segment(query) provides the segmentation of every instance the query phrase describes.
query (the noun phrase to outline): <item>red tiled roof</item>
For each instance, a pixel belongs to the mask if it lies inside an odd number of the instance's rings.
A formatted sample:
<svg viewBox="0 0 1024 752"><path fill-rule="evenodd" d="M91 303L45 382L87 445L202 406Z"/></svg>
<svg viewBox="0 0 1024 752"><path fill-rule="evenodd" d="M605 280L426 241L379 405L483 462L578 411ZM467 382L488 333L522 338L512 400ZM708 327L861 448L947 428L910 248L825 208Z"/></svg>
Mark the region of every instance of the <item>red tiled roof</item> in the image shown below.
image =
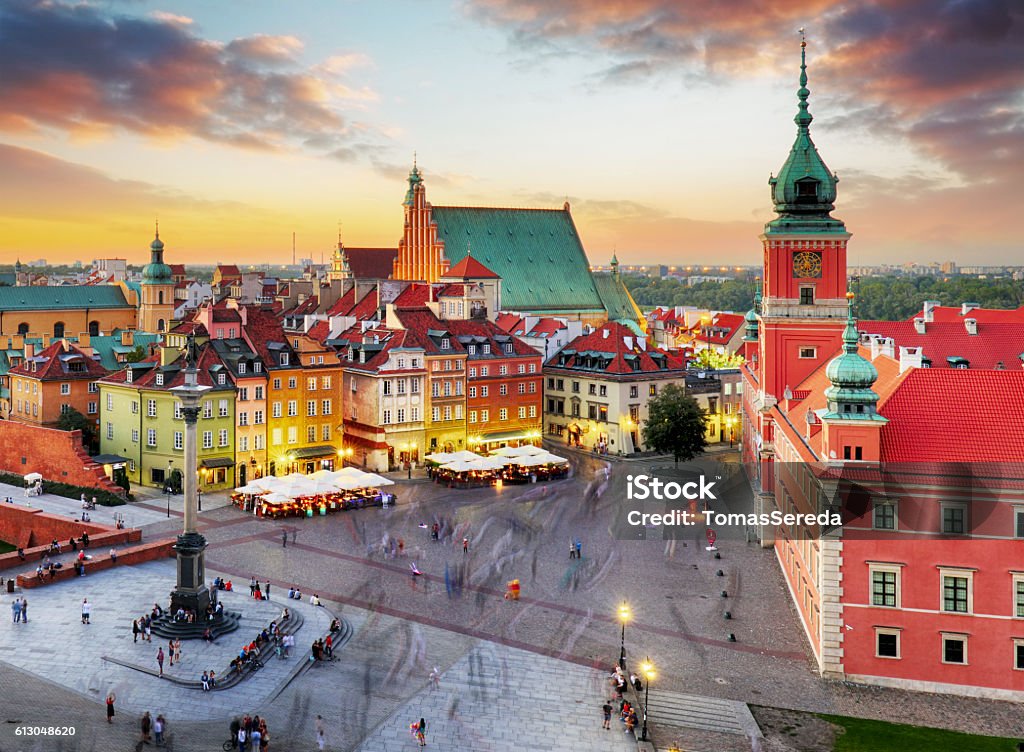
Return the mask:
<svg viewBox="0 0 1024 752"><path fill-rule="evenodd" d="M345 247L344 251L352 276L357 279L388 279L392 273L394 260L399 256L396 248L355 248Z"/></svg>
<svg viewBox="0 0 1024 752"><path fill-rule="evenodd" d="M375 318L378 310L378 290L375 288L369 291L355 304L347 315L352 316L361 321Z"/></svg>
<svg viewBox="0 0 1024 752"><path fill-rule="evenodd" d="M431 284L415 283L409 285L394 301L394 307L412 308L424 306L431 298Z"/></svg>
<svg viewBox="0 0 1024 752"><path fill-rule="evenodd" d="M516 314L508 313L500 313L495 320L495 324L508 333L512 333L517 329L522 327L524 319Z"/></svg>
<svg viewBox="0 0 1024 752"><path fill-rule="evenodd" d="M319 298L316 296L311 296L288 311L283 314L286 316L302 316L313 313L317 310L319 303Z"/></svg>
<svg viewBox="0 0 1024 752"><path fill-rule="evenodd" d="M67 343L67 350L64 346L65 342L58 340L31 358L26 358L19 366L10 369L10 373L46 381L62 381L82 379L93 380L103 377L109 373L102 365L71 343ZM70 371L70 363L83 364L82 371ZM32 364L36 364L36 370L32 371Z"/></svg>
<svg viewBox="0 0 1024 752"><path fill-rule="evenodd" d="M491 270L470 254L464 257L453 267L442 276L447 279L500 279L499 275Z"/></svg>
<svg viewBox="0 0 1024 752"><path fill-rule="evenodd" d="M1024 404L1024 371L982 371L951 369L910 369L902 383L879 407L879 412L891 421L881 429L882 460L888 462L1019 462L1024 456L1024 421L1012 419L1007 407Z"/></svg>
<svg viewBox="0 0 1024 752"><path fill-rule="evenodd" d="M330 331L330 324L326 321L318 321L307 331L307 336L316 341L322 344L325 342L329 335Z"/></svg>
<svg viewBox="0 0 1024 752"><path fill-rule="evenodd" d="M184 264L169 264L173 276L185 276L186 272Z"/></svg>
<svg viewBox="0 0 1024 752"><path fill-rule="evenodd" d="M187 334L192 333L198 336L208 336L208 333L204 324L193 321L184 321L170 330L170 333L181 334Z"/></svg>
<svg viewBox="0 0 1024 752"><path fill-rule="evenodd" d="M980 323L1024 323L1024 306L1014 309L995 309L975 308L962 315L962 308L957 306L937 306L931 310L933 322L961 322L967 318L974 318ZM915 314L908 319L909 323L922 316L923 311Z"/></svg>
<svg viewBox="0 0 1024 752"><path fill-rule="evenodd" d="M268 368L274 367L279 361L277 352L287 352L292 354L280 320L275 315L272 310L256 306L248 306L247 311L247 320L243 329L245 341L261 356ZM277 342L284 343L286 349L272 352L268 347L268 342ZM296 358L290 357L290 363L297 363Z"/></svg>
<svg viewBox="0 0 1024 752"><path fill-rule="evenodd" d="M729 341L739 332L744 320L742 315L730 313L717 313L708 324L701 320L693 328L693 339L703 342L716 343L725 343Z"/></svg>
<svg viewBox="0 0 1024 752"><path fill-rule="evenodd" d="M328 316L340 316L347 315L354 305L356 292L354 286L341 296L326 312Z"/></svg>
<svg viewBox="0 0 1024 752"><path fill-rule="evenodd" d="M220 273L222 278L240 277L240 271L236 265L218 265L217 269Z"/></svg>
<svg viewBox="0 0 1024 752"><path fill-rule="evenodd" d="M549 360L545 367L564 368L572 369L577 368L591 372L596 370L576 365L581 353L588 352L602 353L611 357L610 364L601 371L605 373L620 374L662 372L666 370L658 367L651 355L655 352L665 356L668 369L682 369L684 365L681 354L650 346L642 350L637 344L638 337L633 330L617 322L609 322L593 332L576 338L558 352L568 349L574 351L564 366L555 365L555 359ZM627 355L631 362L635 357L639 367L635 371L627 361ZM626 338L630 338L632 342L631 348L626 346Z"/></svg>
<svg viewBox="0 0 1024 752"><path fill-rule="evenodd" d="M157 366L148 370L133 381L133 385L142 388L164 390L184 385L185 377L182 354L171 364L173 368ZM210 371L213 366L222 366L225 373L229 373L211 343L206 343L199 348L197 363L197 383L202 386L218 387ZM159 373L164 373L164 384L157 386L156 378ZM233 386L233 382L228 381L228 385Z"/></svg>
<svg viewBox="0 0 1024 752"><path fill-rule="evenodd" d="M1016 323L993 323L977 321L977 334L968 334L962 319L955 321L929 322L925 324L925 334L917 334L913 321L860 321L857 326L861 332L880 335L894 340L896 347L922 347L924 356L930 360L933 368L942 369L950 367L946 358L956 356L968 359L971 369L995 369L1000 360L1006 369L1012 370L1021 368L1020 354L1024 353L1024 321Z"/></svg>
<svg viewBox="0 0 1024 752"><path fill-rule="evenodd" d="M465 293L466 284L448 284L437 293L437 297L462 297Z"/></svg>

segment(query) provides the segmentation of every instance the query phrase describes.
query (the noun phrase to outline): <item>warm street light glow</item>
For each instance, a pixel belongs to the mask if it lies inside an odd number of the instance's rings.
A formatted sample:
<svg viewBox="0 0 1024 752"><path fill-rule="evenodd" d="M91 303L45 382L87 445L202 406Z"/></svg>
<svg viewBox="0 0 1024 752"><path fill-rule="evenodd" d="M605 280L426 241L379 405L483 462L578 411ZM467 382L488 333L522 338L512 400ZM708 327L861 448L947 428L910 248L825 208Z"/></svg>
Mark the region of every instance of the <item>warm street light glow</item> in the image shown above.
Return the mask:
<svg viewBox="0 0 1024 752"><path fill-rule="evenodd" d="M631 613L629 605L624 601L620 606L618 610L618 617L622 622L628 621L631 617Z"/></svg>
<svg viewBox="0 0 1024 752"><path fill-rule="evenodd" d="M641 666L641 671L648 681L652 680L656 677L656 673L654 665L650 661L649 656Z"/></svg>

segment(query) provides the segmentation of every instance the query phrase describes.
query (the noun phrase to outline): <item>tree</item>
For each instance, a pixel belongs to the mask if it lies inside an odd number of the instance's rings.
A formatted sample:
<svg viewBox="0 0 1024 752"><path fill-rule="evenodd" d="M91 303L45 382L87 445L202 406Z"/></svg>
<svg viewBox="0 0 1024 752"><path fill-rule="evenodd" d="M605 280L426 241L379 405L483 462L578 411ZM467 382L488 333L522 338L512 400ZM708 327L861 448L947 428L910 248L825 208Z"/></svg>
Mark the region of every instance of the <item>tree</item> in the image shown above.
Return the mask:
<svg viewBox="0 0 1024 752"><path fill-rule="evenodd" d="M722 353L710 348L706 348L697 352L693 359L690 360L688 365L701 370L718 370L739 368L744 363L744 358L737 353Z"/></svg>
<svg viewBox="0 0 1024 752"><path fill-rule="evenodd" d="M135 363L144 360L147 356L146 348L142 345L136 345L134 349L125 355L125 361L128 363Z"/></svg>
<svg viewBox="0 0 1024 752"><path fill-rule="evenodd" d="M687 462L703 452L706 446L706 430L708 416L691 395L687 394L684 387L676 384L670 384L648 403L649 417L643 428L644 443L659 452L672 454L677 465L680 459Z"/></svg>
<svg viewBox="0 0 1024 752"><path fill-rule="evenodd" d="M95 448L97 439L96 428L93 422L73 408L69 407L67 411L62 413L58 419L57 426L58 430L68 431L81 430L83 446L91 450Z"/></svg>

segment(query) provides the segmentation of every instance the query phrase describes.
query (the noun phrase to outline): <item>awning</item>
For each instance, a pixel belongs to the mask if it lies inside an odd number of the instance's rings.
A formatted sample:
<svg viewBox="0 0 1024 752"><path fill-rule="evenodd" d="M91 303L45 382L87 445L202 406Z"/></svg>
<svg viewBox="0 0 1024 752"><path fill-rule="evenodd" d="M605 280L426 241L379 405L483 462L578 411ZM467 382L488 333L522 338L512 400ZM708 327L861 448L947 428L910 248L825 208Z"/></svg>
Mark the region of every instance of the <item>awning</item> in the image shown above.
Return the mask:
<svg viewBox="0 0 1024 752"><path fill-rule="evenodd" d="M334 446L325 445L323 446L305 447L288 452L297 460L301 460L318 458L330 456L336 456L338 451Z"/></svg>
<svg viewBox="0 0 1024 752"><path fill-rule="evenodd" d="M209 459L203 459L200 463L200 467L213 468L219 468L234 467L234 460L231 458L211 458Z"/></svg>
<svg viewBox="0 0 1024 752"><path fill-rule="evenodd" d="M112 454L99 454L101 455L96 455L90 458L93 462L103 465L112 465L130 462L129 458L127 458Z"/></svg>
<svg viewBox="0 0 1024 752"><path fill-rule="evenodd" d="M535 436L532 436L527 432L512 430L514 431L507 431L490 433L481 435L483 443L488 443L492 442L517 440L531 438L539 438Z"/></svg>

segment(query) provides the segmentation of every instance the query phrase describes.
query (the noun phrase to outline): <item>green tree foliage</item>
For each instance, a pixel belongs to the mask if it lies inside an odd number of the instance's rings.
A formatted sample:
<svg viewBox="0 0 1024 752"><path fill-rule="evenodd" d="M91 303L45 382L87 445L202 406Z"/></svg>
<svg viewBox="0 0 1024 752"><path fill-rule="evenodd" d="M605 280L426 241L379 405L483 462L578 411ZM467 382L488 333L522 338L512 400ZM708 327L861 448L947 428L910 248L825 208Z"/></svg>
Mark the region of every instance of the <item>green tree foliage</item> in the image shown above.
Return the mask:
<svg viewBox="0 0 1024 752"><path fill-rule="evenodd" d="M144 360L147 356L147 352L145 347L141 345L136 345L134 349L125 355L126 362L131 363L135 363Z"/></svg>
<svg viewBox="0 0 1024 752"><path fill-rule="evenodd" d="M906 320L921 311L925 300L936 300L947 306L958 306L963 302L975 302L986 308L1015 308L1024 304L1024 282L1007 278L993 279L959 276L944 278L929 276L914 277L886 276L853 280L853 288L857 295L855 312L858 318L866 320ZM646 309L656 306L687 306L715 310L729 310L742 313L752 308L754 282L745 278L720 282L702 282L688 287L685 280L626 275L624 281L638 304Z"/></svg>
<svg viewBox="0 0 1024 752"><path fill-rule="evenodd" d="M702 370L718 370L739 368L744 363L744 358L737 353L722 353L712 349L706 348L698 352L689 362L689 366Z"/></svg>
<svg viewBox="0 0 1024 752"><path fill-rule="evenodd" d="M643 427L644 443L658 452L672 454L677 465L680 460L687 461L702 453L706 446L706 429L708 417L693 397L685 392L685 387L675 384L670 384L648 402L649 416Z"/></svg>
<svg viewBox="0 0 1024 752"><path fill-rule="evenodd" d="M67 411L62 413L59 418L57 424L57 429L65 431L82 430L83 446L91 450L95 448L97 437L95 424L85 416L73 408L69 408Z"/></svg>

